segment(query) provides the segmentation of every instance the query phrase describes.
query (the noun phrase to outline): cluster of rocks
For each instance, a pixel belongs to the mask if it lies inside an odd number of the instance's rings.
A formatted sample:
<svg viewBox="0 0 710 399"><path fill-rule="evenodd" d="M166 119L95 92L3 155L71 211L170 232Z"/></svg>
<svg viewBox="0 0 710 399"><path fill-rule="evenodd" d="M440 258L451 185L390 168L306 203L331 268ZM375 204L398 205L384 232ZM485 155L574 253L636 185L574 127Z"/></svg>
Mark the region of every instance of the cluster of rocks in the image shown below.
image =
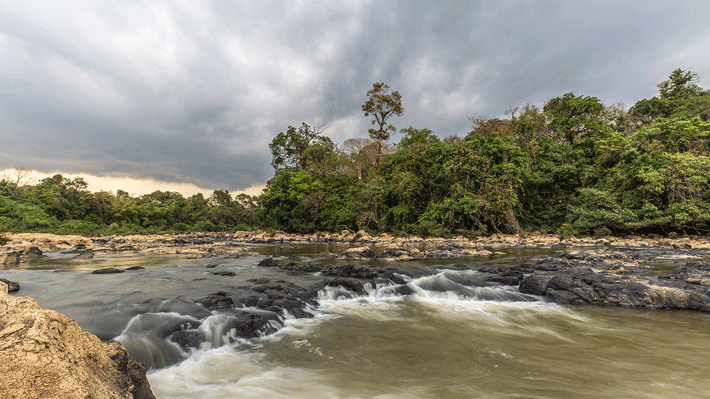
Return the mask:
<svg viewBox="0 0 710 399"><path fill-rule="evenodd" d="M285 271L299 273L309 273L320 272L324 278L307 286L302 286L280 279L259 278L247 280L247 285L234 287L236 294L220 291L192 300L209 311L218 310L228 317L226 324L221 327L223 333L231 331L230 337L248 339L270 334L276 331L275 323L285 316L299 318L312 317L318 292L325 287L341 287L355 294L364 294L366 284L406 284L401 275L412 275L418 272L403 271L394 267L374 267L350 264L327 266L312 264L301 264L293 262L280 263L273 258L266 258L259 263L260 266L278 268ZM188 324L176 319L173 327L162 332L166 338L186 348L197 348L208 338L200 328L200 323L193 320ZM410 293L405 286L400 286L401 294Z"/></svg>
<svg viewBox="0 0 710 399"><path fill-rule="evenodd" d="M498 255L503 252L494 252L484 249L480 249L465 247L453 244L441 245L428 249L421 249L411 245L387 247L382 253L377 254L368 246L353 247L336 254L334 253L325 252L317 255L318 258L353 260L365 260L376 259L388 262L396 262L429 259L456 259L470 257Z"/></svg>
<svg viewBox="0 0 710 399"><path fill-rule="evenodd" d="M362 230L355 232L344 230L339 233L321 232L310 234L292 234L276 231L269 232L259 231L233 233L232 240L254 243L292 243L297 244L320 243L358 243L389 247L414 246L432 248L442 246L455 246L461 248L544 248L598 246L606 246L636 248L660 247L695 249L710 249L710 238L702 236L672 238L655 238L630 235L625 237L580 237L560 238L554 235L537 233L525 235L516 235L494 234L471 239L463 237L445 238L439 238L435 237L425 238L413 236L405 237L396 237L385 233L375 236L369 234Z"/></svg>
<svg viewBox="0 0 710 399"><path fill-rule="evenodd" d="M5 255L2 264L11 265L27 262L46 257L43 251L38 246L31 246L29 247L9 252ZM58 251L62 254L71 256L71 259L90 259L94 257L95 253L93 249L87 248L85 244L79 243L65 251Z"/></svg>
<svg viewBox="0 0 710 399"><path fill-rule="evenodd" d="M102 342L94 335L83 332L75 322L54 311L42 309L32 298L8 296L7 286L0 282L0 374L3 382L0 386L0 398L47 398L148 399L154 398L147 379L145 366L130 360L124 348L117 341Z"/></svg>
<svg viewBox="0 0 710 399"><path fill-rule="evenodd" d="M678 255L677 250L655 248L648 251L603 250L599 251L567 251L553 255L533 258L517 265L488 267L480 270L492 274L491 280L510 285L519 285L519 292L543 296L549 301L560 304L583 304L660 309L684 309L710 312L710 264L690 262L676 268L668 274L657 276L647 275L647 268L643 262L667 255Z"/></svg>
<svg viewBox="0 0 710 399"><path fill-rule="evenodd" d="M0 258L3 264L17 264L34 260L43 257L45 253L60 253L75 259L86 259L93 258L96 253L131 253L182 254L189 258L200 258L217 256L238 257L252 253L248 247L232 243L235 239L232 234L168 235L143 235L121 236L86 237L70 235L58 235L39 233L19 233L10 235L11 240L5 247L5 252Z"/></svg>

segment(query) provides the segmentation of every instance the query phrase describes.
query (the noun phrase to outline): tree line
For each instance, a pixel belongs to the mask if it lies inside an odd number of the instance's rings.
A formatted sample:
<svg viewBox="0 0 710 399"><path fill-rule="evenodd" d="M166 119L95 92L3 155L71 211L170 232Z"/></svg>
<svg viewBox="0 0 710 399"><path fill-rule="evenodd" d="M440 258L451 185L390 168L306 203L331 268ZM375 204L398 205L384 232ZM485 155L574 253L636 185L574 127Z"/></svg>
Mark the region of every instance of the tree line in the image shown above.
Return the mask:
<svg viewBox="0 0 710 399"><path fill-rule="evenodd" d="M64 179L60 174L30 187L7 177L0 182L0 229L11 231L49 231L63 233L99 234L145 233L167 231L231 231L241 229L269 228L302 233L363 229L402 235L467 236L538 231L563 235L652 234L708 234L710 227L710 90L699 88L697 74L678 69L658 85L658 96L641 100L628 109L620 105L604 105L598 98L570 93L548 100L541 108L531 104L509 110L505 118L471 117L471 130L464 135L441 138L429 129L409 127L399 131L404 135L398 143L388 142L396 130L391 119L404 113L399 93L383 83L375 83L362 107L364 115L373 119L368 138L349 139L339 146L326 136L324 128L302 123L276 135L270 145L274 173L263 194L255 198L218 189L208 199L199 194L186 198L177 193L159 191L135 198L122 191L89 193L83 179Z"/></svg>
<svg viewBox="0 0 710 399"><path fill-rule="evenodd" d="M15 178L6 177L0 181L0 231L23 232L49 232L63 234L144 234L165 232L228 231L251 229L258 224L255 213L259 206L256 198L243 194L232 196L227 190L216 190L206 199L201 192L187 198L176 192L158 191L134 198L122 189L115 194L103 191L94 193L87 190L87 184L83 178L68 179L59 174L42 180L36 185L22 184L22 177L19 173Z"/></svg>

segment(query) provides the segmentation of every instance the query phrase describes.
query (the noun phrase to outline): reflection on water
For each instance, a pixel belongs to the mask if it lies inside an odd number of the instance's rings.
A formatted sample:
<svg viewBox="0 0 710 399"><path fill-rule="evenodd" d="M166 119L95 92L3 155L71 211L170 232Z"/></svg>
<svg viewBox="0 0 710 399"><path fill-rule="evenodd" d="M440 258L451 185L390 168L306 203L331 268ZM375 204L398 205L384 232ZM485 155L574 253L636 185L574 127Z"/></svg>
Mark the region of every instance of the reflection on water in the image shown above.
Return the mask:
<svg viewBox="0 0 710 399"><path fill-rule="evenodd" d="M321 291L315 317L307 319L276 318L281 330L270 336L250 341L226 339L225 313L208 312L191 301L216 290L237 293L245 280L258 277L287 280L305 286L321 279L321 275L297 274L255 266L264 257L188 259L177 256L97 254L97 258L80 261L49 257L16 270L0 272L0 276L22 283L22 294L37 298L41 305L61 311L104 339L118 337L134 354L138 347L157 368L183 360L177 365L153 370L148 377L158 398L464 398L573 398L703 398L710 389L710 316L700 313L561 306L547 303L534 296L520 294L515 287L485 285L480 273L452 262L428 261L397 266L427 269L430 275L405 279L408 296L391 286L367 287L368 295L360 296L334 286ZM198 323L209 340L201 349L186 351L158 337L166 331L185 323ZM302 261L315 261L313 254L343 250L336 247L279 248L264 246L263 254L302 257ZM96 268L142 266L147 268L114 275L92 275L88 271ZM468 261L467 265L514 262L519 253L511 250L504 256ZM213 270L232 271L235 276L215 276Z"/></svg>

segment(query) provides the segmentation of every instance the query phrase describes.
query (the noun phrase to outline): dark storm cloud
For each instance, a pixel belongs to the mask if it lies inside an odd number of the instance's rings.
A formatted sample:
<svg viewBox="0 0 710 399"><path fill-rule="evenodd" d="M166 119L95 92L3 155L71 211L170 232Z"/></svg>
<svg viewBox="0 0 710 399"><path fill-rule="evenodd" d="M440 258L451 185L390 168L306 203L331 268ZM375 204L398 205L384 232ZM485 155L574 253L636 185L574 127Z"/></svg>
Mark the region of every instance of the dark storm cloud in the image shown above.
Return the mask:
<svg viewBox="0 0 710 399"><path fill-rule="evenodd" d="M372 83L383 80L404 96L405 116L393 121L398 127L428 127L442 136L466 133L469 116L500 116L509 108L531 102L541 106L547 99L569 92L597 96L608 104L620 101L628 104L655 94L655 85L677 67L694 70L704 78L710 75L707 48L710 44L707 18L710 7L700 2L601 1L595 2L510 1L506 2L421 2L411 1L327 3L267 2L213 2L204 3L134 2L33 4L25 1L0 4L0 166L141 177L193 183L203 187L236 189L267 181L271 173L268 145L273 135L301 122L330 126L326 132L337 142L365 134L369 123L359 110Z"/></svg>

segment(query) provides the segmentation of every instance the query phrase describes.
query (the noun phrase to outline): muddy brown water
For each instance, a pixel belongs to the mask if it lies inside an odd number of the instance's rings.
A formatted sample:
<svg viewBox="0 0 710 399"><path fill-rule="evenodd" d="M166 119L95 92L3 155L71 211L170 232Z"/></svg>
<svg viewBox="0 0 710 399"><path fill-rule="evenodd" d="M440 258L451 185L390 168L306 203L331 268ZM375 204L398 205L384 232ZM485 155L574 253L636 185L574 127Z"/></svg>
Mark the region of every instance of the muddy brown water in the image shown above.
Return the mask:
<svg viewBox="0 0 710 399"><path fill-rule="evenodd" d="M338 252L342 246L288 246L264 245L257 250L263 255L240 258L186 259L180 256L132 254L108 255L98 253L94 259L73 260L54 255L0 273L0 277L22 283L20 294L36 298L43 307L60 311L103 339L117 338L135 355L153 365L149 377L157 398L641 398L707 398L710 391L710 315L702 313L591 307L567 307L547 303L538 298L519 294L514 287L483 287L475 285L477 265L515 262L520 256L549 253L554 250L506 250L506 255L476 259L396 264L400 267L426 269L432 275L408 280L414 294L400 297L386 287L372 287L368 295L355 297L334 289L321 291L312 319L294 319L282 314L278 333L254 340L229 339L229 332L218 329L226 314L195 310L190 301L221 289L237 296L245 280L262 277L285 280L308 287L323 277L255 266L266 255L278 255L284 261L295 255L303 262L319 262L311 256L324 251ZM200 349L185 351L158 337L161 322L182 318L199 320L212 337ZM146 269L107 275L90 274L91 270L107 267L122 268L139 265ZM659 261L648 273L667 270L686 261L679 258ZM233 271L235 276L215 276L212 271ZM460 264L470 265L470 270L461 270Z"/></svg>

